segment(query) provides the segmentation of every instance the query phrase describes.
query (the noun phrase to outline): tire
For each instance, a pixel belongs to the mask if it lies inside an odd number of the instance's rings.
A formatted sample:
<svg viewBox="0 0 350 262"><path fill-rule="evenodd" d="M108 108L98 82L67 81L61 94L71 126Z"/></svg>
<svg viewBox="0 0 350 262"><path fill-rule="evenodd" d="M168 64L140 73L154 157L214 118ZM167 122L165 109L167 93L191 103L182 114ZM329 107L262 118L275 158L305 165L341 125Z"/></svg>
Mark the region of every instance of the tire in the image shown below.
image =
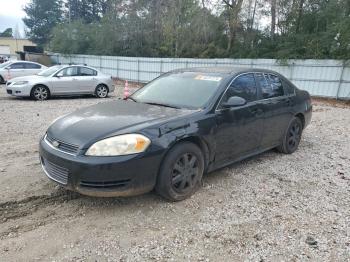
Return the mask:
<svg viewBox="0 0 350 262"><path fill-rule="evenodd" d="M158 175L155 189L161 196L171 201L181 201L191 196L198 188L200 186L204 170L204 159L203 154L199 147L192 143L188 142L181 142L183 143L176 144L167 154L162 164Z"/></svg>
<svg viewBox="0 0 350 262"><path fill-rule="evenodd" d="M5 81L1 75L0 76L0 84L4 84L5 82Z"/></svg>
<svg viewBox="0 0 350 262"><path fill-rule="evenodd" d="M35 100L42 101L46 100L50 98L50 92L48 88L46 86L42 85L36 85L38 86L34 86L31 91L31 98Z"/></svg>
<svg viewBox="0 0 350 262"><path fill-rule="evenodd" d="M301 138L303 127L302 122L300 118L294 117L290 123L284 135L281 145L276 149L282 153L289 154L290 154L296 151L299 145Z"/></svg>
<svg viewBox="0 0 350 262"><path fill-rule="evenodd" d="M100 84L96 87L95 91L95 95L99 98L106 98L108 96L109 90L107 86L102 84Z"/></svg>

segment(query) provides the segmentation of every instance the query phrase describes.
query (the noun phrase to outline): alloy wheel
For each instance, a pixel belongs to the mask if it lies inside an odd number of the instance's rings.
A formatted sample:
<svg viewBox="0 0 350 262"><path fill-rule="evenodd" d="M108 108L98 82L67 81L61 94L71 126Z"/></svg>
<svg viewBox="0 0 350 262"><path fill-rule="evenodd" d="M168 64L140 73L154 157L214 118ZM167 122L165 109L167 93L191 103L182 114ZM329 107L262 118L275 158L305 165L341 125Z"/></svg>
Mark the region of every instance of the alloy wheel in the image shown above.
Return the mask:
<svg viewBox="0 0 350 262"><path fill-rule="evenodd" d="M48 91L45 87L39 86L35 88L33 93L34 97L38 100L46 100L48 97Z"/></svg>
<svg viewBox="0 0 350 262"><path fill-rule="evenodd" d="M101 85L97 87L96 93L99 98L103 98L107 97L108 93L108 91L107 87L106 87L102 85Z"/></svg>
<svg viewBox="0 0 350 262"><path fill-rule="evenodd" d="M300 122L295 121L290 127L288 133L287 140L287 144L290 150L294 150L297 146L298 147L301 137L301 131L302 129L299 123Z"/></svg>

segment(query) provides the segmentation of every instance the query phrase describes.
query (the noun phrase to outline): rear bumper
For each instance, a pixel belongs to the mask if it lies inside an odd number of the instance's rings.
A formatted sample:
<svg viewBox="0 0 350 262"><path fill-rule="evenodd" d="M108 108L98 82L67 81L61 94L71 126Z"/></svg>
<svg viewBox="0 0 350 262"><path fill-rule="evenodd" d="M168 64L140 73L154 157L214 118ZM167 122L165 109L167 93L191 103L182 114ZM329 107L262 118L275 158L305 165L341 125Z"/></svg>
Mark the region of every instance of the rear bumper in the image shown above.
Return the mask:
<svg viewBox="0 0 350 262"><path fill-rule="evenodd" d="M78 192L85 195L103 197L126 196L136 195L148 192L154 188L159 167L161 160L161 154L155 154L134 155L113 157L89 157L82 155L73 156L54 149L48 145L46 141L42 139L40 142L40 149L39 151L41 164L44 171L49 178L67 189Z"/></svg>
<svg viewBox="0 0 350 262"><path fill-rule="evenodd" d="M312 105L310 105L310 106L307 110L304 115L305 121L305 123L304 128L308 126L310 124L312 117Z"/></svg>

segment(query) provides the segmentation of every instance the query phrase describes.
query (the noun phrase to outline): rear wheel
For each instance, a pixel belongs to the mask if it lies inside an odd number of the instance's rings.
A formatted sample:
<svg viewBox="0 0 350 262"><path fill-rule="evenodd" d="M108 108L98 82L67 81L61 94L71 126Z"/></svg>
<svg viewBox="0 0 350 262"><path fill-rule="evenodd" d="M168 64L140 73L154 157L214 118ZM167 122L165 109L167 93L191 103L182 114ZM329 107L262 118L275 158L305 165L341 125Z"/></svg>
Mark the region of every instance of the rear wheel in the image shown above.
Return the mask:
<svg viewBox="0 0 350 262"><path fill-rule="evenodd" d="M0 74L0 84L4 84L5 82L2 76Z"/></svg>
<svg viewBox="0 0 350 262"><path fill-rule="evenodd" d="M172 148L165 158L162 165L157 179L156 190L160 195L172 201L180 201L185 199L192 195L198 188L202 179L204 168L204 159L201 150L194 144L187 142L176 144L173 148Z"/></svg>
<svg viewBox="0 0 350 262"><path fill-rule="evenodd" d="M108 87L102 84L101 84L97 86L95 90L95 95L99 98L105 98L107 97L109 92Z"/></svg>
<svg viewBox="0 0 350 262"><path fill-rule="evenodd" d="M50 97L50 93L49 89L45 86L41 85L34 86L31 92L31 97L36 100L42 100L40 101L46 100Z"/></svg>
<svg viewBox="0 0 350 262"><path fill-rule="evenodd" d="M286 132L284 136L283 140L281 144L277 149L281 152L286 154L290 154L296 151L299 145L301 138L302 130L303 128L302 123L300 119L296 117L294 117L290 123Z"/></svg>

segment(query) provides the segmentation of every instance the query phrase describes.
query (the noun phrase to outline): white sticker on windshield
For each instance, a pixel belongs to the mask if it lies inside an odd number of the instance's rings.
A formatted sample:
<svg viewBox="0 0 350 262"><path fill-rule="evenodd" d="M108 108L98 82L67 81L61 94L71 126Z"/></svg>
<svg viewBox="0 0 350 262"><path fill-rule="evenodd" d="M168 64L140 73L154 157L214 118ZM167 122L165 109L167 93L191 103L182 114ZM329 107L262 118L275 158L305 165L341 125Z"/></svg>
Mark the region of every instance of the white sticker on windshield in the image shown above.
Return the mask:
<svg viewBox="0 0 350 262"><path fill-rule="evenodd" d="M222 77L208 76L202 75L198 75L194 78L197 80L212 81L218 82L221 81Z"/></svg>

